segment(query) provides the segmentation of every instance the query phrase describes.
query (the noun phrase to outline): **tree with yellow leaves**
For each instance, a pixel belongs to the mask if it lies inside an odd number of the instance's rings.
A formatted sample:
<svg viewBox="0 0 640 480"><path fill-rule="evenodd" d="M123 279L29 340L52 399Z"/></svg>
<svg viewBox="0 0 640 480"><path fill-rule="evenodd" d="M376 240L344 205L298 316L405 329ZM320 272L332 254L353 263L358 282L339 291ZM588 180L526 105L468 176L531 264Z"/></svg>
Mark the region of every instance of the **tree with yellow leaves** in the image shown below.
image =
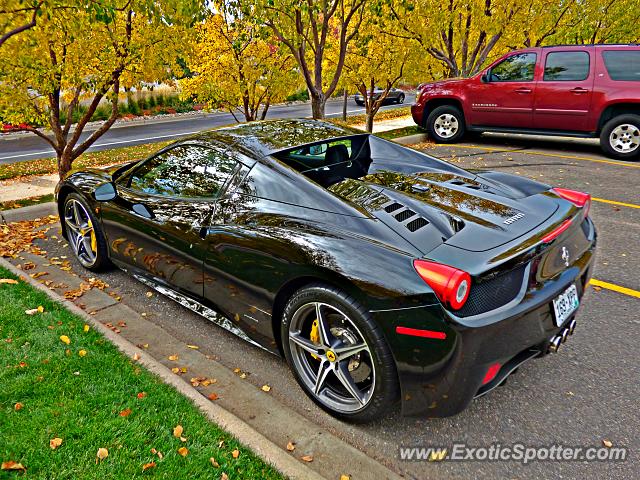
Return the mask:
<svg viewBox="0 0 640 480"><path fill-rule="evenodd" d="M383 0L390 10L398 28L392 34L404 39L410 39L418 43L423 51L441 64L446 77L472 76L489 62L510 50L526 47L533 47L561 43L592 43L635 42L640 37L636 25L640 19L640 11L631 0L585 0L580 2L561 0L551 1L541 0L448 0L444 2L433 0Z"/></svg>
<svg viewBox="0 0 640 480"><path fill-rule="evenodd" d="M376 3L380 0L255 0L255 7L244 7L245 12L253 16L257 21L271 29L276 38L291 52L305 81L311 99L312 115L315 119L324 118L326 101L337 89L343 70L348 46L356 36L362 23L366 7L370 4Z"/></svg>
<svg viewBox="0 0 640 480"><path fill-rule="evenodd" d="M184 95L192 95L214 108L225 108L238 120L235 112L240 112L246 121L265 120L270 104L283 100L289 94L296 90L300 82L298 74L295 69L296 63L291 54L287 52L279 52L279 44L264 28L244 16L237 3L226 1L214 2L215 13L209 16L204 24L198 28L197 37L188 65L195 75L181 82Z"/></svg>
<svg viewBox="0 0 640 480"><path fill-rule="evenodd" d="M59 173L62 178L71 168L72 162L88 148L112 126L118 115L118 96L121 88L133 86L144 80L161 80L170 76L187 30L179 30L201 17L205 5L199 0L108 0L93 1L83 4L71 0L62 8L49 8L46 15L39 16L35 25L9 37L0 49L0 118L35 134L47 142L56 151ZM81 140L84 129L104 98L111 103L109 118L87 137ZM73 113L82 102L86 109L72 130ZM50 131L43 131L32 125L46 125Z"/></svg>
<svg viewBox="0 0 640 480"><path fill-rule="evenodd" d="M374 117L386 100L390 91L394 87L402 80L408 83L413 81L420 70L421 63L419 46L414 42L399 35L392 34L397 27L396 22L390 21L388 8L372 8L366 12L364 20L359 30L359 34L349 46L345 62L345 71L346 83L354 85L364 100L366 116L366 131L371 132L373 128ZM377 97L373 96L376 86L383 91Z"/></svg>

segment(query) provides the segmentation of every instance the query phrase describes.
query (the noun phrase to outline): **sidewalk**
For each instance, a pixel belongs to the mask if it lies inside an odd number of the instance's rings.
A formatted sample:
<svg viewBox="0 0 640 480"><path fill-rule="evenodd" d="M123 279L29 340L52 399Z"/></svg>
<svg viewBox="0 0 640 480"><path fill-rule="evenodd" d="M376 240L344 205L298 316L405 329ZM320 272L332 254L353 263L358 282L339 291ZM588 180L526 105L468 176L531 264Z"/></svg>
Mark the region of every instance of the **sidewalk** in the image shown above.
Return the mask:
<svg viewBox="0 0 640 480"><path fill-rule="evenodd" d="M23 178L14 180L4 180L0 181L0 203L51 194L58 180L58 174L53 174L49 175L37 176ZM374 123L373 133L383 132L415 125L412 117L408 116ZM365 124L353 125L353 128L364 130Z"/></svg>

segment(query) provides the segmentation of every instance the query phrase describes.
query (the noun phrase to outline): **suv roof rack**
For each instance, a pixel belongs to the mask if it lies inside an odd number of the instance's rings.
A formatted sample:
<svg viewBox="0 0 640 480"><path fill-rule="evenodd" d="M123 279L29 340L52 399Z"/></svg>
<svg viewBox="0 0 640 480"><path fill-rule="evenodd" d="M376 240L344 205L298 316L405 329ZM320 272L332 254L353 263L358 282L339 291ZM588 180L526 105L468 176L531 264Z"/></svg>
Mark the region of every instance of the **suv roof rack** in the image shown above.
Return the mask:
<svg viewBox="0 0 640 480"><path fill-rule="evenodd" d="M613 46L639 46L639 43L598 43L594 44L567 44L547 45L541 47L543 48L567 47L590 47Z"/></svg>

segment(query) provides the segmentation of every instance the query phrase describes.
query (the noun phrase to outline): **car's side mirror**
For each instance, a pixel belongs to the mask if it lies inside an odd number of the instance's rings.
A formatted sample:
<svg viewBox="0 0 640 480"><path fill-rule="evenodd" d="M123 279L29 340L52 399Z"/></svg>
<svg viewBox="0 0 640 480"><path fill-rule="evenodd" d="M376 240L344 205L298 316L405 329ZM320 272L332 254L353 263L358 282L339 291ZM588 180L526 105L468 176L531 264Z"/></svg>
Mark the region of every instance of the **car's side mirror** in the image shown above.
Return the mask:
<svg viewBox="0 0 640 480"><path fill-rule="evenodd" d="M487 70L481 77L481 81L484 83L490 83L491 73L490 75L490 70Z"/></svg>
<svg viewBox="0 0 640 480"><path fill-rule="evenodd" d="M117 191L115 186L112 182L109 182L98 185L94 191L94 197L97 201L104 202L114 200L117 196Z"/></svg>

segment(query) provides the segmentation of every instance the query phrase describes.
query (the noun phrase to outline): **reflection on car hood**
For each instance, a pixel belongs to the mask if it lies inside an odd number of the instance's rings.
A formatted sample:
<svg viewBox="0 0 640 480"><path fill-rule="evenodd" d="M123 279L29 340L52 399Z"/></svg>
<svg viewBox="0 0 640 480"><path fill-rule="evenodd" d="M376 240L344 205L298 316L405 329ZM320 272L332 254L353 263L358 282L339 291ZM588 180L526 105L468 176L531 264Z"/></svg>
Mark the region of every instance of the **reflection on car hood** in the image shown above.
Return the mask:
<svg viewBox="0 0 640 480"><path fill-rule="evenodd" d="M463 176L452 173L428 172L405 174L389 171L378 171L359 180L346 180L331 187L331 191L345 199L366 209L373 215L413 244L425 254L444 242L451 245L474 251L484 251L509 242L527 233L548 219L559 208L553 197L542 194L523 196L521 190L495 180L478 176Z"/></svg>

